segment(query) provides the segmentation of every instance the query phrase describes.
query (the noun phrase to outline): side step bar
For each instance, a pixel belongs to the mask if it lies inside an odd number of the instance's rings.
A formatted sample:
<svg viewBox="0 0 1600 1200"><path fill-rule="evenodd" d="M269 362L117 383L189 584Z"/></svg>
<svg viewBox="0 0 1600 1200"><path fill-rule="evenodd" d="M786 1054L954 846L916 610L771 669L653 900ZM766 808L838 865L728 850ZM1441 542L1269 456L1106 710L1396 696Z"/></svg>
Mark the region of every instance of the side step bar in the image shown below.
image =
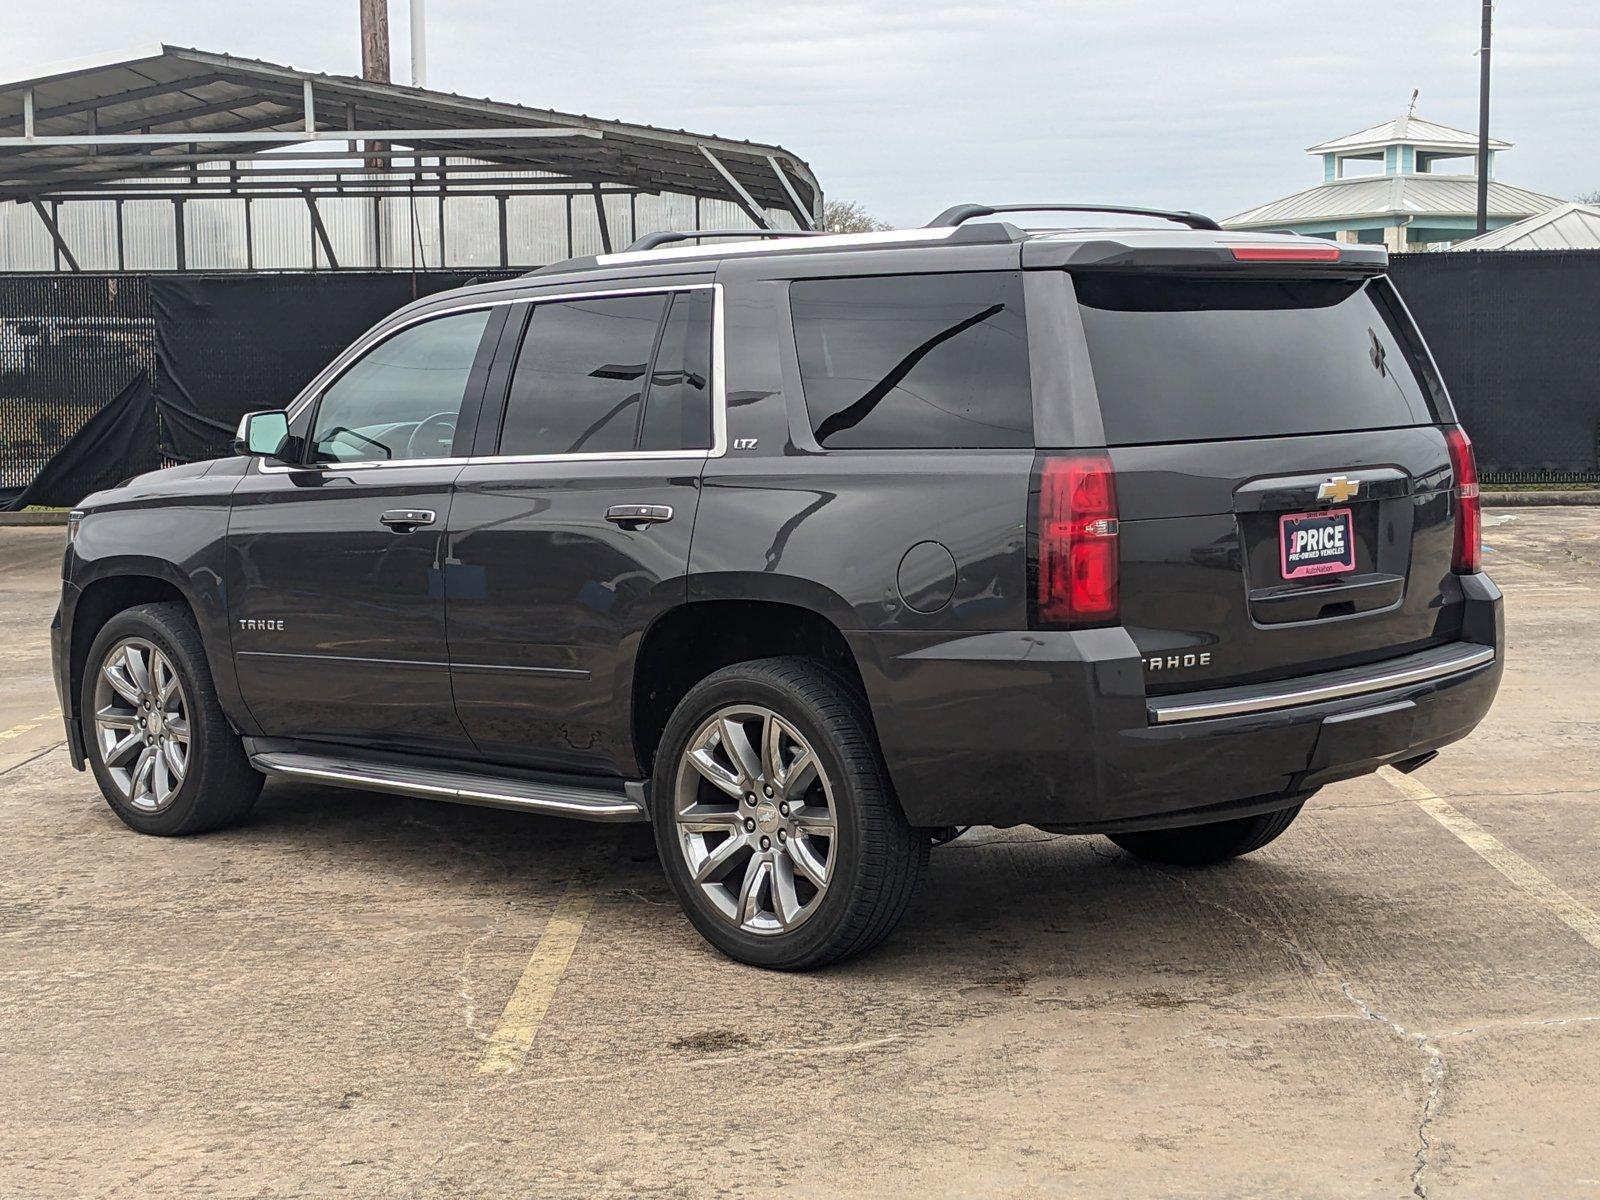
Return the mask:
<svg viewBox="0 0 1600 1200"><path fill-rule="evenodd" d="M632 822L648 820L642 784L629 782L613 788L492 776L471 771L360 761L348 757L270 750L250 754L251 765L268 776L299 779L337 786L388 792L474 805L535 812L601 822Z"/></svg>

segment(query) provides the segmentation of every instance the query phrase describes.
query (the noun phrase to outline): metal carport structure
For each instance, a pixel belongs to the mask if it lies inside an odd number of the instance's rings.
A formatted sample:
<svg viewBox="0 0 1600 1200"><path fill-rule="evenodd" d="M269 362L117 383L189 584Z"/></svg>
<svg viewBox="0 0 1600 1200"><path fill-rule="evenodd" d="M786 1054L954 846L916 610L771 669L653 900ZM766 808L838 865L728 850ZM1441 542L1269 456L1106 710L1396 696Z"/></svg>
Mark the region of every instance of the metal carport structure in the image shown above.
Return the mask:
<svg viewBox="0 0 1600 1200"><path fill-rule="evenodd" d="M655 195L730 203L757 228L790 223L809 229L820 223L822 193L808 164L783 147L671 130L344 76L320 74L251 59L163 45L113 58L64 64L45 74L0 85L0 202L31 208L51 240L56 269L77 270L82 266L60 218L67 206L95 203L114 206L118 270L122 270L122 202L155 200L173 205L174 266L186 269L184 204L201 199L241 199L248 258L250 200L287 200L304 206L314 240L311 264L341 265L320 206L330 199L370 201L377 229L384 200L437 200L441 253L447 200L484 197L498 208L499 264L508 266L507 205L516 196L564 196L570 251L574 202L592 204L602 249L614 248L617 198ZM630 237L643 231L630 219Z"/></svg>

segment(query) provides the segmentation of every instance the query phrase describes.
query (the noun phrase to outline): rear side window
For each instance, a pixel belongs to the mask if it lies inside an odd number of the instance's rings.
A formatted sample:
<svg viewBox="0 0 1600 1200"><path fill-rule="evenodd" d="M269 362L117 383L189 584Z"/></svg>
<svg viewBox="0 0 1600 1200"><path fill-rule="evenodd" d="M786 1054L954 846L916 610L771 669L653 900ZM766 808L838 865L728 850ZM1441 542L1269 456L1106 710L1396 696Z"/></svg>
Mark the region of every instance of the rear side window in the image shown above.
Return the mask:
<svg viewBox="0 0 1600 1200"><path fill-rule="evenodd" d="M818 443L827 448L973 448L1028 447L1032 441L1032 401L1020 272L994 272L795 281L791 286L790 301L805 401Z"/></svg>
<svg viewBox="0 0 1600 1200"><path fill-rule="evenodd" d="M664 294L649 295L561 301L534 305L518 354L501 431L499 453L510 455L626 452L635 449L645 379L668 299Z"/></svg>
<svg viewBox="0 0 1600 1200"><path fill-rule="evenodd" d="M1408 426L1433 422L1425 391L1398 331L1402 327L1384 297L1363 280L1189 280L1152 276L1081 273L1074 278L1109 445L1293 435Z"/></svg>

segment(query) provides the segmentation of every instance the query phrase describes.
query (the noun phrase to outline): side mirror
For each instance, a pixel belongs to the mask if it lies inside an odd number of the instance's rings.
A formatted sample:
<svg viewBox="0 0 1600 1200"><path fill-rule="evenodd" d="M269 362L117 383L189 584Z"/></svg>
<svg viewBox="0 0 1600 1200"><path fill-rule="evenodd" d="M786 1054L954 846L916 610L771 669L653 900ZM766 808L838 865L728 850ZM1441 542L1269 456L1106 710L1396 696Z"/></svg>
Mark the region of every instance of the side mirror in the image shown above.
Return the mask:
<svg viewBox="0 0 1600 1200"><path fill-rule="evenodd" d="M276 457L283 451L289 439L288 413L279 410L248 413L243 416L233 443L235 453L266 458Z"/></svg>

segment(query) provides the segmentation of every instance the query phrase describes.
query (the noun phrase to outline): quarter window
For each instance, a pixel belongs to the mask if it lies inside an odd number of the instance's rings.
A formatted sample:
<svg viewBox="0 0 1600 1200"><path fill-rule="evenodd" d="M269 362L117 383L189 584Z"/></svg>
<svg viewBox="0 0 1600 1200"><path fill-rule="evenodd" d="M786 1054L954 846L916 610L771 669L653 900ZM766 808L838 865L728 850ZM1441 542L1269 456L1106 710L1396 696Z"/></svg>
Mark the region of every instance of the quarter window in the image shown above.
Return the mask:
<svg viewBox="0 0 1600 1200"><path fill-rule="evenodd" d="M440 317L404 329L371 348L325 390L318 405L312 437L312 460L317 462L386 461L447 457L452 454L456 431L473 366L490 313L488 308Z"/></svg>
<svg viewBox="0 0 1600 1200"><path fill-rule="evenodd" d="M805 401L818 443L827 448L974 448L1030 446L1032 439L1032 398L1020 272L995 272L797 281L791 285L790 300Z"/></svg>
<svg viewBox="0 0 1600 1200"><path fill-rule="evenodd" d="M642 450L708 449L711 443L710 358L711 349L712 291L702 288L673 294L649 380L639 444Z"/></svg>

